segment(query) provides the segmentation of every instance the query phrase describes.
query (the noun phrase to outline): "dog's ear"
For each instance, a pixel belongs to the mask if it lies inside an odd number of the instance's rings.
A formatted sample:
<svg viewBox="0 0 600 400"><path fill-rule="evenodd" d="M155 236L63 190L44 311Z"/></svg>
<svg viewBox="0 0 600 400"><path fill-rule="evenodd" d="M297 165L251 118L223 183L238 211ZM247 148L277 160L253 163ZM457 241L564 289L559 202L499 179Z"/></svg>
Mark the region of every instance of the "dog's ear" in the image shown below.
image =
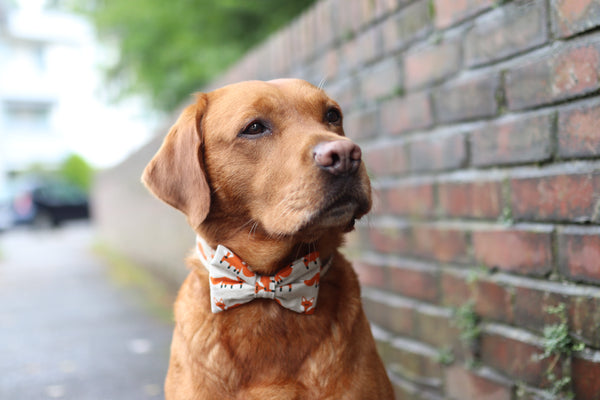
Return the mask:
<svg viewBox="0 0 600 400"><path fill-rule="evenodd" d="M196 229L204 220L209 212L210 204L210 190L205 173L202 151L202 133L200 127L201 120L207 106L207 96L203 94L198 94L196 103L187 107L182 113L165 138L161 147L145 169L142 176L142 181L155 196L184 213L187 217L189 224Z"/></svg>

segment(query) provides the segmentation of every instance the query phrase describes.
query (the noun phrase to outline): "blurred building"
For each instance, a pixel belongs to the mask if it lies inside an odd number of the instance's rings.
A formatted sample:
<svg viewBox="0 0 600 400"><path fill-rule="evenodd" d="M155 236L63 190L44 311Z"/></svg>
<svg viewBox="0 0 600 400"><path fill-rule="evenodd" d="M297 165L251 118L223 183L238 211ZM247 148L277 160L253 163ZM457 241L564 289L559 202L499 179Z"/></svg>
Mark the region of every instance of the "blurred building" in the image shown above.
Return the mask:
<svg viewBox="0 0 600 400"><path fill-rule="evenodd" d="M148 117L139 101L108 106L102 93L102 80L98 67L112 56L110 50L98 44L92 27L88 21L79 16L51 6L52 2L45 0L23 0L19 2L0 0L0 191L6 176L29 168L33 165L42 165L51 168L61 162L68 154L75 153L80 154L96 167L110 166L122 159L150 137L157 117Z"/></svg>
<svg viewBox="0 0 600 400"><path fill-rule="evenodd" d="M60 124L59 115L72 93L68 86L63 85L67 74L72 73L77 66L70 64L82 59L79 54L91 40L90 30L86 23L75 16L38 7L30 8L13 8L3 7L0 23L0 168L0 177L8 172L22 170L34 164L54 165L71 151L65 141Z"/></svg>

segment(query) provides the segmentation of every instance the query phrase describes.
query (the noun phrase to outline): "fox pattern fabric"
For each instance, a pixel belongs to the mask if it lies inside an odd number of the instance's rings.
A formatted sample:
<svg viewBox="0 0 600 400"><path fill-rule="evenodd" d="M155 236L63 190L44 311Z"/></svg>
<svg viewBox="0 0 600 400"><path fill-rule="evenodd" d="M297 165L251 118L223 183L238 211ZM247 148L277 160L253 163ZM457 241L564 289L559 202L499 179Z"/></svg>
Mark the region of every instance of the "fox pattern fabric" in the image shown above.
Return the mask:
<svg viewBox="0 0 600 400"><path fill-rule="evenodd" d="M225 246L220 245L214 250L198 235L196 249L200 259L209 272L211 303L211 312L217 313L237 307L258 298L265 298L274 300L281 306L299 313L306 314L314 313L317 303L320 279L324 275L331 264L331 258L323 267L318 252L313 252L297 260L270 276L262 276L254 273L249 266Z"/></svg>

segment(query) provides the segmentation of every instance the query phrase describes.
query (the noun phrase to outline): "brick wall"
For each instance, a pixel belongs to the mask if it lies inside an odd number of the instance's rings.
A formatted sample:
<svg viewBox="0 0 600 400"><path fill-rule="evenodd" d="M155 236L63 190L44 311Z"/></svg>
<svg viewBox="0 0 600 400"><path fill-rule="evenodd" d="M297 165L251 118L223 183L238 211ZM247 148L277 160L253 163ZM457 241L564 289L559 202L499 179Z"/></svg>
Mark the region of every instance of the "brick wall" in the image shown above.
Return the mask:
<svg viewBox="0 0 600 400"><path fill-rule="evenodd" d="M600 96L600 0L324 0L253 51L210 87L241 80L293 76L320 84L344 106L346 133L361 145L373 183L377 205L370 216L350 237L347 251L354 260L363 285L364 304L395 386L398 399L548 399L555 398L600 399ZM551 343L547 338L564 339L561 356L541 357Z"/></svg>

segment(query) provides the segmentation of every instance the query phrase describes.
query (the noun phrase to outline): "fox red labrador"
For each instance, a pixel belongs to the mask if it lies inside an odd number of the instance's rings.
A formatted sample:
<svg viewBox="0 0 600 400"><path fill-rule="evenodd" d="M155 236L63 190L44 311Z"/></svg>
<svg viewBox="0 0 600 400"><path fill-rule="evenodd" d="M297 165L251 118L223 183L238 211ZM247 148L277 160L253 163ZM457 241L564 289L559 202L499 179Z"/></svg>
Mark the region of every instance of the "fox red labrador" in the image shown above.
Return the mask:
<svg viewBox="0 0 600 400"><path fill-rule="evenodd" d="M344 136L341 107L321 90L304 81L291 80L253 81L235 84L207 93L198 94L195 103L185 109L144 171L143 182L154 195L184 213L197 236L196 252L187 260L191 271L182 286L175 304L175 326L165 390L167 399L311 400L326 399L389 400L393 398L393 392L361 305L359 284L352 266L339 251L344 233L353 229L355 221L367 213L371 206L371 188L358 146Z"/></svg>

